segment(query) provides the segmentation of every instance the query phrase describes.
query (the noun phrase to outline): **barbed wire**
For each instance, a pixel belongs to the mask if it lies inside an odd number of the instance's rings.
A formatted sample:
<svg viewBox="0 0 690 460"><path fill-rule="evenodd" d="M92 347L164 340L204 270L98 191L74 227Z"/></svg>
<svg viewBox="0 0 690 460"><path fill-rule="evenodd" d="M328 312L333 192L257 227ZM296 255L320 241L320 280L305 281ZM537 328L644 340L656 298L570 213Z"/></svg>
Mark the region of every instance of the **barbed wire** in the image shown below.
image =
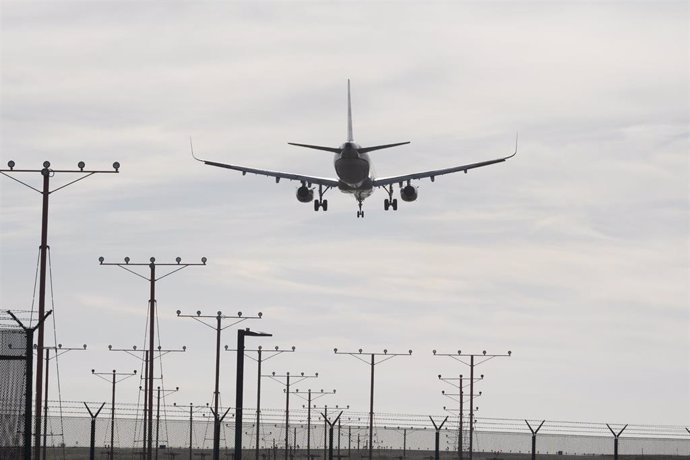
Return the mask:
<svg viewBox="0 0 690 460"><path fill-rule="evenodd" d="M608 437L610 433L604 422L552 420L546 420L540 434L583 436ZM387 430L392 431L401 430L424 431L430 429L428 414L382 413L374 414L376 430ZM628 438L638 437L690 439L685 427L680 425L646 424L629 424L625 433ZM521 434L529 432L523 419L479 417L476 420L476 430L481 431ZM368 423L368 413L347 410L341 420L342 426L360 429L365 428ZM284 409L262 408L262 425L280 427L284 424ZM118 418L135 421L141 414L140 404L123 402L117 404ZM188 420L188 407L167 404L161 406L161 412L167 414L166 420L181 421ZM70 417L88 417L82 401L72 401L62 400L62 415ZM291 423L302 428L307 425L307 409L291 409ZM451 417L444 432L457 432L458 416ZM312 427L322 423L322 416L312 414ZM4 413L12 402L0 400L0 407ZM205 413L203 408L198 415L200 419L211 416L210 409ZM250 418L243 424L249 428L254 426ZM103 401L87 401L88 404L95 404ZM256 410L251 408L244 408L248 412ZM234 421L229 420L229 424L234 425ZM58 416L54 412L51 416Z"/></svg>

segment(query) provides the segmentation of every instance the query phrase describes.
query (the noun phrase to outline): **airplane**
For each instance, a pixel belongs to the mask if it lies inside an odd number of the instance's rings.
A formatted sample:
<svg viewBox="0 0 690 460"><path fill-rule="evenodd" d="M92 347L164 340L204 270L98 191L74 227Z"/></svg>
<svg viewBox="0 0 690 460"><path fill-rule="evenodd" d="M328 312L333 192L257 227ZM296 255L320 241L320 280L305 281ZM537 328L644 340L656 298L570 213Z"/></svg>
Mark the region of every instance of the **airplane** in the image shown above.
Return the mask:
<svg viewBox="0 0 690 460"><path fill-rule="evenodd" d="M373 151L409 144L410 141L366 147L361 146L355 143L353 135L350 82L348 78L347 91L347 140L338 147L334 147L288 142L290 145L334 153L334 166L337 178L335 179L259 169L205 160L196 157L190 140L193 158L207 165L239 171L243 175L254 174L273 177L277 183L282 179L301 182L296 192L297 200L303 203L313 202L314 210L328 211L328 202L324 197L325 193L332 189L338 189L342 192L353 195L358 204L357 218L364 218L364 212L362 208L364 200L372 194L375 188L381 188L388 194L388 198L384 199L384 210L398 211L398 199L393 197L394 185L398 184L402 201L407 202L415 201L418 196L417 188L410 183L414 180L428 178L433 182L437 176L463 171L465 174L469 170L506 161L517 154L517 134L515 144L515 151L507 156L491 160L446 168L396 176L380 178L373 177L371 160L368 154ZM318 199L314 199L315 186L318 186Z"/></svg>

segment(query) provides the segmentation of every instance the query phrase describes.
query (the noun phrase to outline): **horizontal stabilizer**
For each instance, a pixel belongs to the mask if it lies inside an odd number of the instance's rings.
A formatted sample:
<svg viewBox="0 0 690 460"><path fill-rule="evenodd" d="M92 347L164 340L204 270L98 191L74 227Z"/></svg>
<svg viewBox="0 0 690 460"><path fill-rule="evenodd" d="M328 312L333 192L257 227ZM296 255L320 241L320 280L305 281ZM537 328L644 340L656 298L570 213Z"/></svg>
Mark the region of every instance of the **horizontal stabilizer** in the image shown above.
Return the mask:
<svg viewBox="0 0 690 460"><path fill-rule="evenodd" d="M378 150L405 145L410 143L410 141L405 142L397 143L381 145L376 146L359 148L358 151L360 153L367 153L373 151Z"/></svg>
<svg viewBox="0 0 690 460"><path fill-rule="evenodd" d="M336 148L323 146L312 145L306 144L294 143L288 142L289 145L314 149L326 151L334 153L340 153L341 149L340 148Z"/></svg>

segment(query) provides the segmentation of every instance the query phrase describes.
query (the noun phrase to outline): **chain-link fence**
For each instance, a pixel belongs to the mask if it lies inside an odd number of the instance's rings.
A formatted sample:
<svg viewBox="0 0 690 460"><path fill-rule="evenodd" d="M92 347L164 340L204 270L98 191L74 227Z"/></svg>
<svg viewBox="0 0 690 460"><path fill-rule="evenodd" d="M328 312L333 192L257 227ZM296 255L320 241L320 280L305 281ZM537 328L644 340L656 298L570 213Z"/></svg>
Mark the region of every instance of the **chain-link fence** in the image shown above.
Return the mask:
<svg viewBox="0 0 690 460"><path fill-rule="evenodd" d="M25 331L19 328L2 328L0 332L0 460L12 460L21 458L22 454L25 413L25 402L27 361L25 354L27 340Z"/></svg>
<svg viewBox="0 0 690 460"><path fill-rule="evenodd" d="M213 417L207 407L189 407L161 406L160 418L154 418L153 437L158 459L201 459L209 457L213 444ZM258 435L260 460L306 459L308 443L312 459L326 458L327 434L324 419L313 412L310 426L307 422L307 411L299 409L290 412L287 457L285 449L285 414L283 410L264 409ZM433 458L435 431L427 415L376 414L373 434L373 454L376 458L421 460ZM546 421L537 437L537 452L541 455L611 455L613 451L613 437L604 423ZM107 404L95 423L96 458L108 458L112 429L115 458L142 458L143 423L135 405L122 404L116 408L116 418L112 419L111 408ZM50 415L48 419L47 448L46 460L87 458L90 441L90 418L83 407L75 403L64 403L63 416ZM473 435L474 458L503 458L508 455L528 455L531 451L531 433L523 420L478 418ZM619 440L619 455L690 456L690 434L683 427L660 425L629 425ZM367 458L369 441L368 413L345 411L334 429L334 457ZM458 425L451 417L441 431L440 442L441 457L448 460L458 458ZM243 430L244 457L250 459L256 458L257 431L254 422L255 410L245 408ZM221 426L221 458L232 458L235 426L230 413ZM469 432L464 425L463 436L464 458L468 458Z"/></svg>

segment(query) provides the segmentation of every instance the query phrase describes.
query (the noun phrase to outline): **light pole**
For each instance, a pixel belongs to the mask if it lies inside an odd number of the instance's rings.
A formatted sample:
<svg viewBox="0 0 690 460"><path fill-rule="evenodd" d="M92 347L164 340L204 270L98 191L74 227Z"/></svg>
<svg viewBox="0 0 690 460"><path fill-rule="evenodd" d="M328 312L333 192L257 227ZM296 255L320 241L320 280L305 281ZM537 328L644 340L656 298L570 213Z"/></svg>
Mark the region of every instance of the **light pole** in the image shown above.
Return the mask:
<svg viewBox="0 0 690 460"><path fill-rule="evenodd" d="M230 409L229 407L221 417L219 411L219 387L221 332L227 328L249 319L262 319L262 314L260 311L257 316L242 317L242 312L238 312L236 316L225 315L219 310L216 315L202 315L201 311L197 311L195 315L186 315L182 314L181 310L177 310L177 316L183 318L191 318L204 325L214 330L216 334L215 367L214 406L212 410L214 417L214 432L213 455L213 460L220 460L220 432L221 424ZM226 326L222 326L222 321L227 319L234 320ZM208 319L215 319L215 326L204 321Z"/></svg>
<svg viewBox="0 0 690 460"><path fill-rule="evenodd" d="M52 169L49 161L44 161L42 169L15 169L15 162L11 160L7 163L9 169L0 169L1 174L41 194L42 198L42 215L39 272L39 308L38 315L39 321L45 319L46 280L48 244L48 220L49 198L51 194L79 181L98 173L119 173L120 163L113 162L113 171L107 170L85 170L85 164L82 160L77 164L78 169L72 169L60 170ZM35 399L35 413L33 418L30 412L25 415L29 419L35 419L36 430L35 435L35 455L39 458L41 445L41 417L43 382L43 362L44 334L43 323L39 322L37 344ZM42 189L36 188L12 176L19 173L40 173L42 177ZM51 190L50 185L50 179L59 174L65 174L80 175L77 179L72 180Z"/></svg>
<svg viewBox="0 0 690 460"><path fill-rule="evenodd" d="M328 423L324 417L324 444L323 449L324 453L323 455L325 459L328 455ZM318 411L322 411L321 414L323 419L323 415L328 416L328 411L329 405L317 406L315 403L312 408L313 409ZM340 410L340 406L337 404L330 407L336 410ZM351 406L347 405L342 410L349 410Z"/></svg>
<svg viewBox="0 0 690 460"><path fill-rule="evenodd" d="M369 365L370 365L370 400L369 423L369 452L368 459L372 460L373 456L373 421L374 389L374 369L376 364L380 364L397 356L409 356L412 354L412 350L408 350L408 353L389 353L385 348L383 353L364 353L370 356L370 360L369 362L362 357L363 350L359 348L358 352L339 352L337 348L334 348L334 354L344 354L349 355ZM377 357L383 357L378 360L377 362Z"/></svg>
<svg viewBox="0 0 690 460"><path fill-rule="evenodd" d="M474 422L474 405L473 401L474 395L474 368L496 357L509 357L513 354L510 350L505 354L487 354L485 349L481 354L463 353L459 349L456 354L450 353L437 353L437 350L433 350L433 356L444 356L449 357L469 367L470 371L470 418L469 422L470 426L469 453L469 459L472 460L473 456L473 444ZM471 358L469 362L465 361L467 357ZM479 358L479 360L475 362L475 358Z"/></svg>
<svg viewBox="0 0 690 460"><path fill-rule="evenodd" d="M286 372L286 374L278 375L274 372L268 375L264 375L264 377L268 377L286 387L284 391L286 395L285 432L285 460L288 460L289 450L289 400L291 380L291 376L290 372ZM291 384L296 384L310 378L318 378L318 373L311 375L306 375L302 371ZM285 378L285 384L280 380L281 378Z"/></svg>
<svg viewBox="0 0 690 460"><path fill-rule="evenodd" d="M114 436L115 414L115 400L116 384L133 376L138 372L135 370L131 373L119 373L115 370L110 373L96 373L94 369L91 369L92 374L108 382L112 382L111 416L111 426L110 449L110 456L111 460L114 460ZM107 375L112 377L112 381L105 377Z"/></svg>
<svg viewBox="0 0 690 460"><path fill-rule="evenodd" d="M205 409L208 409L209 404L207 402L204 406L200 405L196 405L196 406L192 403L190 403L189 408L189 460L192 460L193 456L193 412L199 412ZM173 403L174 406L177 407L177 403Z"/></svg>
<svg viewBox="0 0 690 460"><path fill-rule="evenodd" d="M157 388L157 394L156 417L156 424L155 447L155 459L158 460L159 442L159 436L160 414L160 403L161 397L165 398L166 396L174 393L180 390L178 386L173 390L168 390L162 389L159 385Z"/></svg>
<svg viewBox="0 0 690 460"><path fill-rule="evenodd" d="M402 429L403 445L402 454L401 458L404 459L406 458L407 436L407 427L403 427ZM401 426L396 426L398 427L391 427L389 428L392 429L394 433L399 434L400 434ZM389 427L385 426L384 425L384 429L388 429ZM413 429L412 425L408 428Z"/></svg>
<svg viewBox="0 0 690 460"><path fill-rule="evenodd" d="M244 370L245 342L245 337L269 337L273 334L250 331L248 328L243 330L239 328L237 336L237 349L236 392L235 436L235 448L234 460L241 460L242 454L242 437L243 407ZM257 434L259 430L259 426L257 422ZM257 443L257 456L258 454L258 441Z"/></svg>
<svg viewBox="0 0 690 460"><path fill-rule="evenodd" d="M82 347L76 348L63 347L61 343L56 346L48 347L44 347L46 352L45 359L45 387L44 392L45 398L43 422L43 435L42 456L43 460L47 460L47 430L48 432L47 423L48 407L49 385L49 367L50 360L53 359L57 360L58 357L70 351L81 351L86 350L87 346L85 343ZM50 354L51 349L55 351L55 355L51 358Z"/></svg>
<svg viewBox="0 0 690 460"><path fill-rule="evenodd" d="M145 433L143 444L147 459L152 460L152 446L153 438L152 434L153 424L153 391L154 369L153 361L154 353L156 314L156 282L185 268L192 266L205 266L207 261L206 257L201 257L201 263L183 263L181 258L177 257L174 263L166 263L156 262L155 258L151 257L148 263L139 263L131 262L129 257L124 257L124 263L114 262L110 262L106 263L104 257L99 257L99 263L103 266L116 266L148 282L150 291L149 306L149 328L148 335L149 341L148 360L146 367L147 382L145 386L146 389L144 403ZM159 276L156 275L156 267L175 267L168 272ZM149 272L148 277L139 273L133 267L149 267Z"/></svg>
<svg viewBox="0 0 690 460"><path fill-rule="evenodd" d="M307 404L307 459L311 460L311 403L312 401L328 395L332 395L336 393L335 389L326 392L322 389L318 392L314 393L312 389L308 389L306 398ZM305 400L304 391L300 392L297 388L294 393L297 396Z"/></svg>
<svg viewBox="0 0 690 460"><path fill-rule="evenodd" d="M117 352L123 352L139 360L144 368L143 373L140 377L144 382L144 386L143 390L145 403L142 428L143 432L142 452L147 453L147 447L146 440L148 439L147 430L146 402L147 398L149 385L149 362L155 363L156 355L151 359L150 351L145 348L138 350L137 346L133 345L131 349L121 348L114 348L109 344L107 350ZM155 350L157 357L161 363L161 375L162 373L162 363L161 358L170 353L182 353L186 352L186 346L182 345L181 349L164 349L159 345ZM141 385L138 389L142 390Z"/></svg>
<svg viewBox="0 0 690 460"><path fill-rule="evenodd" d="M256 441L255 452L256 460L259 460L260 428L261 389L261 374L262 362L263 362L280 354L290 352L295 352L295 346L292 346L291 349L281 349L277 346L275 346L274 350L264 350L262 346L259 346L255 349L245 349L245 356L257 362L257 393L256 416ZM231 349L226 345L224 350L237 352L237 349ZM257 358L255 358L249 354L251 352L257 352Z"/></svg>
<svg viewBox="0 0 690 460"><path fill-rule="evenodd" d="M452 386L458 390L458 393L447 393L443 389L441 393L445 396L459 403L458 416L459 419L458 424L458 454L459 460L462 460L463 456L462 440L463 414L464 410L463 407L465 396L464 388L471 385L466 378L464 379L461 373L458 378L443 377L440 373L438 376L439 380ZM475 378L475 382L483 379L484 377L483 373L479 378ZM483 393L481 391L476 395L473 396L479 396ZM444 410L446 409L444 405Z"/></svg>

